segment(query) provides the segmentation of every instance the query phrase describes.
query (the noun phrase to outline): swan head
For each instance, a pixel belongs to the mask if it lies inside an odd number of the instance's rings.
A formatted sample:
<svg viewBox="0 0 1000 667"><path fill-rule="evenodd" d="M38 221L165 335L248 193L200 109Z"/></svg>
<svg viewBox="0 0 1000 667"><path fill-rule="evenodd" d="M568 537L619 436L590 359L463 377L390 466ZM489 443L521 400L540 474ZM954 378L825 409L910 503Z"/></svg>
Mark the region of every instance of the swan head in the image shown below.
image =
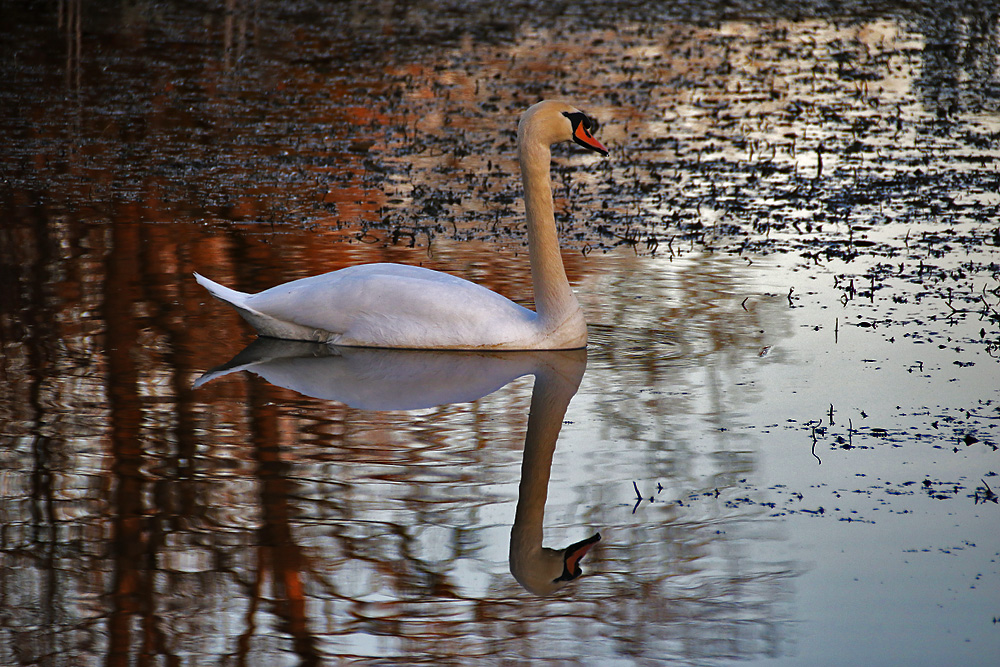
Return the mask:
<svg viewBox="0 0 1000 667"><path fill-rule="evenodd" d="M510 561L510 568L514 577L523 588L532 594L543 597L553 594L569 582L579 578L583 573L580 562L587 553L601 538L600 532L560 550L533 545L535 549L520 543L512 530Z"/></svg>
<svg viewBox="0 0 1000 667"><path fill-rule="evenodd" d="M532 106L522 115L518 128L518 139L521 146L530 137L548 145L571 141L589 150L597 152L603 156L608 156L608 149L593 136L592 132L597 129L597 122L578 109L567 103L558 101L542 101Z"/></svg>

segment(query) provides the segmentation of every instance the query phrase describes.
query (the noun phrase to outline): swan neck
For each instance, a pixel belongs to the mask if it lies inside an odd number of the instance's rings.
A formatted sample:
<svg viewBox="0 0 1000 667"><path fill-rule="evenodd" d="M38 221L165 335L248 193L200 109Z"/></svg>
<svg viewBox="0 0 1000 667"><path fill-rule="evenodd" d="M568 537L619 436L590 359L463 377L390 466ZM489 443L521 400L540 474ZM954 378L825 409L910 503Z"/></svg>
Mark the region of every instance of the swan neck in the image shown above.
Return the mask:
<svg viewBox="0 0 1000 667"><path fill-rule="evenodd" d="M542 372L536 374L529 411L514 523L512 529L512 547L521 552L541 549L543 536L544 511L553 457L562 423L569 401L575 392L575 387L566 388L550 373Z"/></svg>
<svg viewBox="0 0 1000 667"><path fill-rule="evenodd" d="M533 137L529 128L519 139L519 158L523 181L531 270L536 309L542 320L563 321L580 308L568 283L560 251L559 242L555 221L550 175L551 152L547 144Z"/></svg>
<svg viewBox="0 0 1000 667"><path fill-rule="evenodd" d="M558 438L569 403L577 391L586 367L586 354L582 349L566 352L557 365L536 368L523 453L521 476L512 535L521 549L541 548L543 532L544 511L553 458Z"/></svg>

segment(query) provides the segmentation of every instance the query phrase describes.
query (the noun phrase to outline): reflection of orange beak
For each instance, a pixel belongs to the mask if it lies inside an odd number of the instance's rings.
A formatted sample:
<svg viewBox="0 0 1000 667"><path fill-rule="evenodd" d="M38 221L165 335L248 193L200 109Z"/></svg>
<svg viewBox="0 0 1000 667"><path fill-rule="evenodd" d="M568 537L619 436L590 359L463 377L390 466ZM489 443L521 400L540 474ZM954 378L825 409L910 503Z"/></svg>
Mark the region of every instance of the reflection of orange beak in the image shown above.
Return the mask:
<svg viewBox="0 0 1000 667"><path fill-rule="evenodd" d="M604 156L608 156L609 150L600 142L584 127L583 123L579 123L576 127L574 134L576 142L590 149L600 153Z"/></svg>
<svg viewBox="0 0 1000 667"><path fill-rule="evenodd" d="M556 581L567 581L575 579L582 574L579 562L601 538L600 532L588 538L587 538L567 547L564 551L564 571L562 576L556 579ZM595 143L600 146L600 143L594 140Z"/></svg>

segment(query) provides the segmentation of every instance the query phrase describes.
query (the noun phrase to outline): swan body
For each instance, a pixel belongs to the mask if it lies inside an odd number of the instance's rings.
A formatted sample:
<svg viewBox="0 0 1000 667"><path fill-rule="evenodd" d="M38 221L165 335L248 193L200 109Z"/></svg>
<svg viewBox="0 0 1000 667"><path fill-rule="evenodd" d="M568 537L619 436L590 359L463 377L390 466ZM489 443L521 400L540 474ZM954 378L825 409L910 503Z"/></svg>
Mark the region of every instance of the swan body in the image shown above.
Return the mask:
<svg viewBox="0 0 1000 667"><path fill-rule="evenodd" d="M518 127L518 153L524 185L530 262L537 311L529 310L488 289L453 275L414 266L384 263L364 264L286 283L253 295L231 289L196 273L194 278L217 298L229 304L263 336L348 346L422 349L517 350L572 349L586 346L586 323L579 304L571 290L563 268L554 218L550 180L551 144L569 140L606 156L608 150L590 134L594 121L564 102L546 101L532 106L523 114Z"/></svg>
<svg viewBox="0 0 1000 667"><path fill-rule="evenodd" d="M537 314L484 287L450 274L414 266L385 263L375 263L352 266L333 272L289 282L255 294L247 294L230 290L197 274L195 278L215 296L231 304L261 335L284 339L330 343L343 346L431 349L538 349L539 333ZM561 341L554 331L553 348L580 347L573 337ZM569 315L582 320L582 313L578 311Z"/></svg>

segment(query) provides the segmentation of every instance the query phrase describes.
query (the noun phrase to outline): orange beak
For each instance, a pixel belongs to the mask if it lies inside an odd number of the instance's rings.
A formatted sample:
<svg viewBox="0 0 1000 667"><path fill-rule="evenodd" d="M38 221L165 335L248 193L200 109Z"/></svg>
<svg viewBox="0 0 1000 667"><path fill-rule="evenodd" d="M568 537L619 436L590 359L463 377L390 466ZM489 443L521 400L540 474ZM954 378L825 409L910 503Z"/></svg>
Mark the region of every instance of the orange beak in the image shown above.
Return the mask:
<svg viewBox="0 0 1000 667"><path fill-rule="evenodd" d="M584 127L583 123L578 123L574 131L574 141L584 147L597 152L606 157L610 151L600 142Z"/></svg>

